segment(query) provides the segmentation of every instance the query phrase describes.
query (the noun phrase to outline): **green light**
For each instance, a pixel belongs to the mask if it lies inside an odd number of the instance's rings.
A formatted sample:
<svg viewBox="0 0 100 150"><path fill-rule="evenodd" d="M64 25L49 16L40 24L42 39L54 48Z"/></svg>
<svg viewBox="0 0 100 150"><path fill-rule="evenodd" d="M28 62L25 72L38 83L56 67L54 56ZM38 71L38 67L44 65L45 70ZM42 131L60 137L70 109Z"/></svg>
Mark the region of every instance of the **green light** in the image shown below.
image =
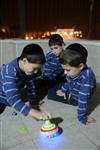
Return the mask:
<svg viewBox="0 0 100 150"><path fill-rule="evenodd" d="M20 127L22 128L19 128L19 132L22 133L26 132L28 130L24 127Z"/></svg>

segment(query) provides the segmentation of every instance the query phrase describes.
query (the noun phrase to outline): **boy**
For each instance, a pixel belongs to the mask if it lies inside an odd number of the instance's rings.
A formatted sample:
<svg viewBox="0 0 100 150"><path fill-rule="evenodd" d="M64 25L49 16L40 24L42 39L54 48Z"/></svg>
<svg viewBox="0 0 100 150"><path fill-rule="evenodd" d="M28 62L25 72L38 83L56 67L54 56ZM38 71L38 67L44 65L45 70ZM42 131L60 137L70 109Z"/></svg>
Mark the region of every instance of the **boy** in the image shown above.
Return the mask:
<svg viewBox="0 0 100 150"><path fill-rule="evenodd" d="M63 69L59 61L59 56L62 51L63 51L64 43L63 38L58 34L53 34L52 36L51 34L48 44L51 50L51 51L46 54L46 61L43 67L43 76L48 79L52 79L50 80L54 79L54 80L60 77L63 73Z"/></svg>
<svg viewBox="0 0 100 150"><path fill-rule="evenodd" d="M14 108L17 111L21 113L26 116L30 116L36 119L42 119L44 120L51 117L49 113L36 110L30 107L34 104L35 93L34 80L32 75L36 74L41 67L45 61L45 57L42 49L39 45L35 44L30 44L26 46L25 46L22 52L21 56L15 59L9 63L5 65L3 65L0 69L0 114L3 112L6 107L6 106L10 106ZM30 104L29 106L24 103L21 98L21 92L25 86L26 86L28 93L28 100Z"/></svg>
<svg viewBox="0 0 100 150"><path fill-rule="evenodd" d="M56 91L60 85L63 81L65 77L63 76L64 71L59 61L59 56L62 51L63 51L64 47L64 42L62 37L58 34L54 34L50 36L48 44L51 50L51 51L46 54L46 61L43 67L43 77L45 81L47 90L48 92L48 96L47 94L48 99L56 100L56 99L58 100L62 98L59 97L55 95Z"/></svg>
<svg viewBox="0 0 100 150"><path fill-rule="evenodd" d="M87 106L90 101L90 99L92 95L95 90L96 86L96 79L94 74L92 70L86 64L88 53L85 47L84 47L80 44L77 43L69 45L61 54L60 57L60 62L64 70L64 72L66 75L67 82L63 85L62 84L61 90L58 90L57 93L58 96L62 96L66 97L66 93L68 93L69 94L68 99L68 103L76 105L78 105L77 114L78 119L80 122L84 124L91 123L95 122L96 120L90 116L87 116Z"/></svg>

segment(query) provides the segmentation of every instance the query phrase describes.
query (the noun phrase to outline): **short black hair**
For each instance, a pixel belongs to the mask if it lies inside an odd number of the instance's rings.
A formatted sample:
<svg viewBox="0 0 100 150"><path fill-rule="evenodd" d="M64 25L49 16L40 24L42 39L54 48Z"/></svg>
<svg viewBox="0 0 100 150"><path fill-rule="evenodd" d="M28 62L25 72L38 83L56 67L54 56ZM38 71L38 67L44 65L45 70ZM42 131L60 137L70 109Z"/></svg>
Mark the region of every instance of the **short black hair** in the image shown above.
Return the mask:
<svg viewBox="0 0 100 150"><path fill-rule="evenodd" d="M60 63L64 65L68 64L69 65L74 67L78 67L80 63L86 64L87 59L86 55L87 57L86 53L84 56L84 54L79 52L79 51L66 48L65 50L61 52L59 59L60 59Z"/></svg>
<svg viewBox="0 0 100 150"><path fill-rule="evenodd" d="M56 45L60 45L61 47L63 43L64 45L64 42L62 36L58 34L52 34L49 39L49 43L48 41L49 46Z"/></svg>
<svg viewBox="0 0 100 150"><path fill-rule="evenodd" d="M71 44L66 48L69 49L79 52L82 56L87 57L88 56L88 52L86 48L82 45L78 43L75 43Z"/></svg>
<svg viewBox="0 0 100 150"><path fill-rule="evenodd" d="M40 46L40 45L33 43L31 44L29 44L24 47L22 53L20 57L21 61L23 58L27 58L27 59L29 63L40 64L44 64L45 62L45 56L43 50Z"/></svg>

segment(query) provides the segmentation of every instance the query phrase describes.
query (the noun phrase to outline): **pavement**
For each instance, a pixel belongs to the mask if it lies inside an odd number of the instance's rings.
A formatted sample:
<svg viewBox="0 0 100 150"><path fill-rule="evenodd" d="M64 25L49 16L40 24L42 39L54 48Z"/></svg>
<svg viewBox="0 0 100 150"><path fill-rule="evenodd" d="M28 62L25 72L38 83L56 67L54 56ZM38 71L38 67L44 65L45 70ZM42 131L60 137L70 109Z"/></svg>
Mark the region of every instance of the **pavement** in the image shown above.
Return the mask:
<svg viewBox="0 0 100 150"><path fill-rule="evenodd" d="M20 113L14 114L15 110L13 108L7 107L3 114L1 115L0 116L0 150L100 150L100 98L100 89L98 88L93 98L93 103L91 103L91 108L90 106L91 114L96 120L96 123L94 123L86 125L81 124L77 119L77 107L60 102L51 100L48 100L47 95L44 99L44 102L41 107L41 109L52 113L53 118L53 122L57 124L62 128L62 132L59 136L52 138L46 138L42 136L41 137L40 130L41 126L43 125L44 121L37 121L34 119L29 117L25 117L21 114Z"/></svg>

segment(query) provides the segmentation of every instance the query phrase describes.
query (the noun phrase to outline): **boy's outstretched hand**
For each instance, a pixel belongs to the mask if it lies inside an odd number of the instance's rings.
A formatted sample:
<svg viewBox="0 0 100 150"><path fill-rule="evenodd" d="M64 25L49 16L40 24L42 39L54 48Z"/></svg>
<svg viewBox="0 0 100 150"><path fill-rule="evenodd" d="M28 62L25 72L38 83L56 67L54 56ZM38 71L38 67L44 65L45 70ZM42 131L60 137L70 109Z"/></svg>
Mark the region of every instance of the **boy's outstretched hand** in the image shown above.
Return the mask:
<svg viewBox="0 0 100 150"><path fill-rule="evenodd" d="M28 115L38 120L44 120L51 119L51 114L47 112L42 112L38 110L34 109L32 109L30 110Z"/></svg>
<svg viewBox="0 0 100 150"><path fill-rule="evenodd" d="M87 124L91 123L95 123L96 121L96 119L90 116L87 116Z"/></svg>
<svg viewBox="0 0 100 150"><path fill-rule="evenodd" d="M60 90L57 90L56 93L56 95L61 96L63 96L66 101L66 94Z"/></svg>

